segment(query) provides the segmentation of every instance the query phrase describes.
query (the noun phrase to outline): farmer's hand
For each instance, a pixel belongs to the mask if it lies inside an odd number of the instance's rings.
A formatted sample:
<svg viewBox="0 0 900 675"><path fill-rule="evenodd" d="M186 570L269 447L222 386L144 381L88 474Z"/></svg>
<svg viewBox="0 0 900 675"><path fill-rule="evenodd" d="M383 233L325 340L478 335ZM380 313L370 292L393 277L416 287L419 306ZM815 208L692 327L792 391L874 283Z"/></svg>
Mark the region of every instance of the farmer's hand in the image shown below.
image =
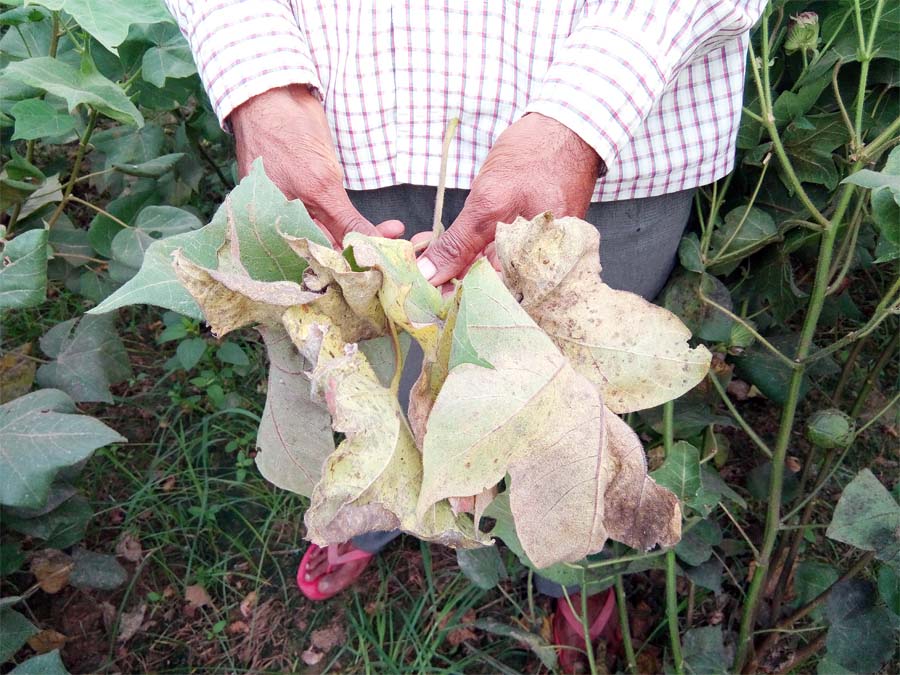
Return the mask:
<svg viewBox="0 0 900 675"><path fill-rule="evenodd" d="M461 212L454 222L441 237L427 248L419 259L420 270L433 284L438 285L461 275L475 259L493 241L497 222L510 222L518 216L530 218L549 210L557 217L569 216L584 217L603 163L597 153L569 128L553 119L537 113L530 113L515 122L500 135L484 162Z"/></svg>
<svg viewBox="0 0 900 675"><path fill-rule="evenodd" d="M323 108L316 96L304 85L293 85L270 90L247 101L236 108L229 117L235 136L239 175L243 179L255 158L262 157L266 174L289 199L300 199L313 217L336 244L340 245L345 235L353 231L395 238L403 234L403 224L395 219L374 226L353 207L343 186L343 177Z"/></svg>

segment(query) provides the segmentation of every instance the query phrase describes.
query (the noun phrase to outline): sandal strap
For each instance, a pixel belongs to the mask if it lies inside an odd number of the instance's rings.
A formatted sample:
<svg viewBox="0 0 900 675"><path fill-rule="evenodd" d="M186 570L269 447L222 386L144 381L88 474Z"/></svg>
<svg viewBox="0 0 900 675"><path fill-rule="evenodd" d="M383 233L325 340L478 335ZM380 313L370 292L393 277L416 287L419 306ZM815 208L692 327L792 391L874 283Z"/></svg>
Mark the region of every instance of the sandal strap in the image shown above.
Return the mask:
<svg viewBox="0 0 900 675"><path fill-rule="evenodd" d="M372 557L373 554L354 547L350 550L343 554L338 554L338 545L332 545L327 547L327 554L330 568L336 567L348 563Z"/></svg>
<svg viewBox="0 0 900 675"><path fill-rule="evenodd" d="M607 591L604 603L596 617L589 627L589 636L592 641L599 637L609 622L615 608L615 596L612 592ZM564 598L560 598L558 602L558 607L566 621L574 632L583 632L583 624L580 617L575 614L569 602Z"/></svg>

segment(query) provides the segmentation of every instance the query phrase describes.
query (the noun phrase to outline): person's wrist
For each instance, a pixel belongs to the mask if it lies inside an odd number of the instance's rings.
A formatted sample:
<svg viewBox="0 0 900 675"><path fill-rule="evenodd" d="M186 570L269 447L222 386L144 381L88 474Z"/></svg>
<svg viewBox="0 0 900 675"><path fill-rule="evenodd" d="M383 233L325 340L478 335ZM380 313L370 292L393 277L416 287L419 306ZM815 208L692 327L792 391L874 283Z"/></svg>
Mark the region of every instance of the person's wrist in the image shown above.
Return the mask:
<svg viewBox="0 0 900 675"><path fill-rule="evenodd" d="M568 126L553 118L537 112L526 113L523 118L533 117L541 126L542 132L551 144L570 156L575 165L586 168L595 178L599 178L605 171L606 166L599 154L584 139Z"/></svg>

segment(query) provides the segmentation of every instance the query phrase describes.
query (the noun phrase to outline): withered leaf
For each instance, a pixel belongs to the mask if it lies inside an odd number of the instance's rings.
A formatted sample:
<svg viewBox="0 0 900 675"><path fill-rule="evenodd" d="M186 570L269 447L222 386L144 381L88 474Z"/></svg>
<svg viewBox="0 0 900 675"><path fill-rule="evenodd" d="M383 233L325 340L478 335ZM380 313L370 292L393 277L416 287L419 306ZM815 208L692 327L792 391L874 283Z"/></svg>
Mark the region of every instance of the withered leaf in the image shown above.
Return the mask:
<svg viewBox="0 0 900 675"><path fill-rule="evenodd" d="M497 224L496 248L503 270L504 281L513 293L521 296L521 305L569 358L574 368L598 386L607 406L618 414L656 406L678 397L693 387L705 377L712 356L704 346L689 347L690 332L674 314L632 293L613 289L601 281L599 257L600 237L593 225L575 218L554 219L548 212L530 221L520 218L509 224Z"/></svg>

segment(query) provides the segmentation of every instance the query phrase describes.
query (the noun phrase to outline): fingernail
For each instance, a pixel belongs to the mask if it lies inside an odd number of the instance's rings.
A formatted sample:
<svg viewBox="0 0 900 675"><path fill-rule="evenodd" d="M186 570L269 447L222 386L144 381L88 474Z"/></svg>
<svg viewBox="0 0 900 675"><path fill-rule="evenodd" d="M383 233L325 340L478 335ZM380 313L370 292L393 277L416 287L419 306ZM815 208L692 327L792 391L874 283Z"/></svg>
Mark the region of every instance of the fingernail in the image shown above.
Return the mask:
<svg viewBox="0 0 900 675"><path fill-rule="evenodd" d="M437 270L434 264L428 259L424 257L420 257L417 261L417 265L419 270L426 279L430 281L436 274Z"/></svg>
<svg viewBox="0 0 900 675"><path fill-rule="evenodd" d="M308 582L312 580L312 576L310 573L306 573L304 576L306 582Z"/></svg>

